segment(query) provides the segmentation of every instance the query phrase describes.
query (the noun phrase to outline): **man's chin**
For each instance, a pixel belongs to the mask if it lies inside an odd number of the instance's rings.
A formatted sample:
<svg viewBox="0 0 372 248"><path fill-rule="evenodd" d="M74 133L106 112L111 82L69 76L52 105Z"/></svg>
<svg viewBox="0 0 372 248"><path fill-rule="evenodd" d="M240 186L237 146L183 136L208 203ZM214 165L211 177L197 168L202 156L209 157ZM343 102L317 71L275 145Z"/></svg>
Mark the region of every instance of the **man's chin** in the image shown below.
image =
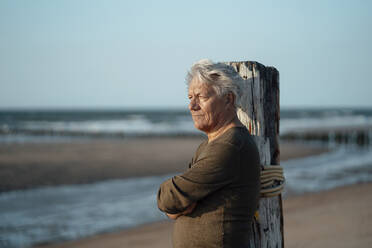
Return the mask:
<svg viewBox="0 0 372 248"><path fill-rule="evenodd" d="M201 124L195 123L194 122L194 127L200 131L206 132L207 128L206 126Z"/></svg>

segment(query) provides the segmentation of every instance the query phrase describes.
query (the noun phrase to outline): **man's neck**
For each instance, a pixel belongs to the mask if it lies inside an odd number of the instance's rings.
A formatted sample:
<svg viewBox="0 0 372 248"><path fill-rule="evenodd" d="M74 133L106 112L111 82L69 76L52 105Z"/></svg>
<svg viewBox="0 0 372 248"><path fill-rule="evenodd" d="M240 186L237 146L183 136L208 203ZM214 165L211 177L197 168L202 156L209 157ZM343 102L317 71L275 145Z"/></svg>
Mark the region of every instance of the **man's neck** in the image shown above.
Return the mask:
<svg viewBox="0 0 372 248"><path fill-rule="evenodd" d="M233 127L243 126L243 125L240 121L236 115L224 123L221 124L219 128L214 131L207 133L208 138L208 142L210 142L216 139L217 138L229 129Z"/></svg>

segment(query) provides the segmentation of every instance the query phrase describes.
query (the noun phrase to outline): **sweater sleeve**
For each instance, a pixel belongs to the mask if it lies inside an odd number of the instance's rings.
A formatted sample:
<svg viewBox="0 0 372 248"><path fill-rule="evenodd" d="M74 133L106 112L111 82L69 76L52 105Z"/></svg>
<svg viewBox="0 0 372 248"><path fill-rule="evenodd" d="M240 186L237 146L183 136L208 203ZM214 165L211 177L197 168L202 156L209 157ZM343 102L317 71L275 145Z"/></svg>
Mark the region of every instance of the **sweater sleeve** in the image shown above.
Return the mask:
<svg viewBox="0 0 372 248"><path fill-rule="evenodd" d="M229 184L233 182L238 173L239 153L238 149L234 145L227 143L215 143L213 144L209 144L190 168L183 174L172 177L161 184L157 196L158 206L161 211L172 214L183 212L189 206L193 203L203 198Z"/></svg>

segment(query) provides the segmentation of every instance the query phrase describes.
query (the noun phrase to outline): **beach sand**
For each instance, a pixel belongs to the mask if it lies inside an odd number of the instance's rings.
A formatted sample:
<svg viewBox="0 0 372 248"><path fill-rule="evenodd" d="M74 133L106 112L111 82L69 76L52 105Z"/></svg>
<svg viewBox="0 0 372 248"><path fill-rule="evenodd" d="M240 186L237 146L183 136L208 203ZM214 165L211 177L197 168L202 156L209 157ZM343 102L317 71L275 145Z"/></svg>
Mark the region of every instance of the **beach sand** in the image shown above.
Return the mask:
<svg viewBox="0 0 372 248"><path fill-rule="evenodd" d="M90 183L110 179L159 175L176 172L180 172L186 169L196 149L203 139L194 137L178 137L174 138L146 138L122 140L95 140L91 142L68 143L0 144L0 192L42 186ZM284 160L295 157L323 153L326 149L318 147L302 145L291 143L282 143L281 148L281 159Z"/></svg>
<svg viewBox="0 0 372 248"><path fill-rule="evenodd" d="M337 188L329 191L289 198L284 201L284 219L285 241L285 247L292 248L298 247L309 248L332 247L356 248L359 247L372 247L372 183L368 183Z"/></svg>
<svg viewBox="0 0 372 248"><path fill-rule="evenodd" d="M290 248L313 248L336 247L343 248L372 247L372 183L337 188L329 191L290 197L284 200L283 204L284 210L285 247ZM65 248L69 247L80 248L117 248L121 247L140 248L150 247L155 248L171 248L172 221L162 222L144 225L136 228L115 233L97 235L86 239L54 245L39 246L46 248Z"/></svg>

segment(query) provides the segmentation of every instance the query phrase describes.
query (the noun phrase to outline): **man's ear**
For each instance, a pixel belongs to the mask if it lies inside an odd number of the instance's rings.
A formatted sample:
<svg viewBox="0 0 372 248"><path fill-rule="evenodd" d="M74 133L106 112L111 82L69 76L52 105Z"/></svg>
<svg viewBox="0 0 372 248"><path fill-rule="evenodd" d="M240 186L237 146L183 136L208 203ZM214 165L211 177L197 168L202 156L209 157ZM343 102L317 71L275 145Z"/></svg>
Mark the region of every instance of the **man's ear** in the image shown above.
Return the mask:
<svg viewBox="0 0 372 248"><path fill-rule="evenodd" d="M229 92L226 96L225 101L226 105L231 105L232 107L235 106L235 95L231 92Z"/></svg>

